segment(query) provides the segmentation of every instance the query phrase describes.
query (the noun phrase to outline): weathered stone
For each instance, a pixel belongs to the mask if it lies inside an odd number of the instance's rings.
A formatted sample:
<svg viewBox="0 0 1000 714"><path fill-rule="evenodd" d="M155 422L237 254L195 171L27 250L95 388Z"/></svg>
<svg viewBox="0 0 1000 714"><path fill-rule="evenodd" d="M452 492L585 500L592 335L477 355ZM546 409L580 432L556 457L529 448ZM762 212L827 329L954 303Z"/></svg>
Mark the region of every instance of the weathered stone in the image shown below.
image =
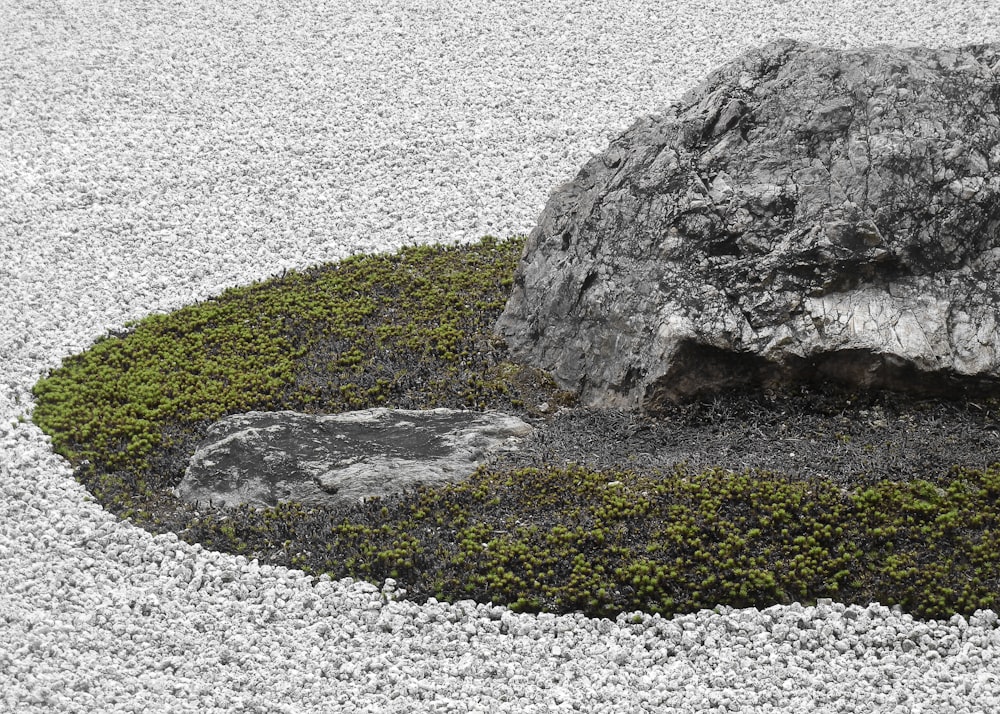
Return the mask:
<svg viewBox="0 0 1000 714"><path fill-rule="evenodd" d="M1000 370L1000 44L951 49L893 48L834 50L783 39L752 52L717 71L661 116L643 117L552 195L526 246L510 300L497 326L516 358L550 372L563 387L577 392L584 404L657 411L657 405L735 386L833 379L855 386L951 392L957 388L996 389Z"/></svg>
<svg viewBox="0 0 1000 714"><path fill-rule="evenodd" d="M262 508L282 502L295 501L308 505L339 505L403 491L419 484L435 486L464 479L495 453L515 448L533 429L519 418L496 412L482 413L442 409L424 411L410 410L372 409L331 415L309 415L289 411L248 413L229 416L213 424L192 458L178 489L178 496L187 501L220 508L246 504Z"/></svg>

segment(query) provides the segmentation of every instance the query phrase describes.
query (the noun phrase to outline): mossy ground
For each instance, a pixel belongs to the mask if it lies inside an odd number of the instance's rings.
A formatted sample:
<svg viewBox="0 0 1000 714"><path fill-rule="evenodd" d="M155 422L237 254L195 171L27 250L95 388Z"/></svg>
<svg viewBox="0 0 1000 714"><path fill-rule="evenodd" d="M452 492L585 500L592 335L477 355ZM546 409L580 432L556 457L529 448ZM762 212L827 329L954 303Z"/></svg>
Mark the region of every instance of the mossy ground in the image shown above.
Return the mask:
<svg viewBox="0 0 1000 714"><path fill-rule="evenodd" d="M1000 607L1000 526L995 502L1000 492L1000 465L921 473L907 461L905 477L849 483L822 476L821 469L725 469L702 464L696 468L628 454L625 463L579 465L535 449L537 464L494 463L463 483L333 510L287 504L267 510L198 511L171 495L207 425L224 415L256 409L289 409L322 414L369 407L499 409L542 421L537 404L571 405L546 375L514 364L491 329L504 306L523 241L486 239L470 247L413 247L392 255L362 256L228 291L218 298L140 321L71 358L36 385L34 420L52 437L55 448L75 465L77 476L104 507L153 531L173 530L192 542L310 571L380 581L393 576L414 600L471 598L525 609L607 615L638 609L668 614L721 604L747 606L833 597L846 602L897 604L923 617ZM819 449L845 449L850 436L831 430L813 440Z"/></svg>

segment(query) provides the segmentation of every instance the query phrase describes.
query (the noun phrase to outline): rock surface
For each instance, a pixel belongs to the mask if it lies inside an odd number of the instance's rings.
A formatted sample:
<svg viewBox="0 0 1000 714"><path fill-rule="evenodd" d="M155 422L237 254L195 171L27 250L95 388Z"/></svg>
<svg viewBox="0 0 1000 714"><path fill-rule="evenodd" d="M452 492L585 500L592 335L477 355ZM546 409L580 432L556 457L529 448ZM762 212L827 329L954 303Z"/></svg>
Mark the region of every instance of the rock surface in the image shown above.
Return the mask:
<svg viewBox="0 0 1000 714"><path fill-rule="evenodd" d="M532 427L517 417L497 412L482 413L444 409L422 411L379 408L331 415L309 415L288 411L247 413L228 416L213 424L193 457L178 488L178 496L187 501L215 507L229 507L245 504L263 508L291 500L310 505L343 505L371 497L400 492L419 484L436 486L465 478L493 454L513 449L532 432Z"/></svg>
<svg viewBox="0 0 1000 714"><path fill-rule="evenodd" d="M853 385L951 394L957 389L996 390L1000 373L1000 96L1000 44L951 49L884 48L839 51L785 39L756 50L717 71L663 115L643 118L583 167L575 179L554 192L527 243L507 307L497 326L517 358L547 371L590 406L656 409L691 396L733 387L831 379Z"/></svg>

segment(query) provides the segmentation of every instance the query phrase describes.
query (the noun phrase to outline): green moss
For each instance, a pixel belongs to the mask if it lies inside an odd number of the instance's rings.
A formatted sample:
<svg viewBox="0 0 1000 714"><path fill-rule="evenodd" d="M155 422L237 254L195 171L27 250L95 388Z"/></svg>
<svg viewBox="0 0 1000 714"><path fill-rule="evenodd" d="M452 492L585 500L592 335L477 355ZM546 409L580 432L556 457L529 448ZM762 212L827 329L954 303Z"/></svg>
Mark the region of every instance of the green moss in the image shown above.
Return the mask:
<svg viewBox="0 0 1000 714"><path fill-rule="evenodd" d="M1000 465L981 471L956 471L948 482L915 479L907 483L887 482L850 492L824 479L801 480L774 473L676 470L660 473L598 472L571 465L478 473L461 484L358 505L349 510L307 509L298 504L197 514L170 495L206 426L225 414L263 408L331 412L374 406L498 408L518 412L543 401L569 403L545 374L516 365L490 331L505 303L523 242L487 239L471 247L413 247L392 255L360 256L226 292L212 300L141 320L66 361L36 385L34 417L100 503L152 530L171 530L210 547L340 577L397 578L416 600L475 598L525 610L582 611L599 616L639 610L668 614L721 605L762 606L830 596L842 601L896 603L921 616L940 616L1000 605L1000 532L995 505L1000 489Z"/></svg>
<svg viewBox="0 0 1000 714"><path fill-rule="evenodd" d="M75 463L91 462L90 479L101 473L149 471L150 457L173 445L174 440L194 439L206 424L224 415L256 409L285 408L316 412L333 412L384 405L407 407L449 406L475 408L491 404L521 405L528 390L511 389L510 371L531 372L503 360L504 346L490 332L499 315L523 241L486 239L472 247L413 247L392 255L359 256L250 286L233 288L217 298L164 315L154 315L131 325L125 334L107 336L84 353L73 356L36 385L34 421L52 437L55 450ZM532 391L558 399L553 383L536 376Z"/></svg>
<svg viewBox="0 0 1000 714"><path fill-rule="evenodd" d="M765 472L732 473L717 469L694 474L680 468L668 473L641 475L626 471L597 472L575 466L492 472L482 469L464 483L361 505L340 513L282 506L282 516L247 511L233 517L256 554L276 541L285 543L287 561L315 574L362 577L377 583L390 576L402 582L413 599L472 599L507 604L515 609L612 615L639 610L669 614L723 605L759 607L828 597L847 602L897 604L919 616L940 617L1000 606L1000 523L994 509L1000 477L999 465L984 471L959 471L945 490L921 480L850 492L822 479L803 481ZM226 548L216 516L202 522L197 538L213 546ZM642 507L607 509L609 492L631 494Z"/></svg>
<svg viewBox="0 0 1000 714"><path fill-rule="evenodd" d="M654 476L625 472L601 473L574 466L491 472L481 470L467 482L357 509L333 522L315 513L302 528L329 531L327 553L304 564L308 570L340 576L361 574L375 582L385 577L403 577L412 597L465 598L508 604L517 609L609 615L637 610L670 614L719 605L758 606L831 597L842 601L895 603L920 616L937 617L1000 605L1000 522L993 506L1000 465L988 470L958 472L947 490L923 481L888 484L851 494L825 480L802 481L764 472L731 473L717 469L693 474L682 469ZM637 507L607 509L610 493L631 495Z"/></svg>

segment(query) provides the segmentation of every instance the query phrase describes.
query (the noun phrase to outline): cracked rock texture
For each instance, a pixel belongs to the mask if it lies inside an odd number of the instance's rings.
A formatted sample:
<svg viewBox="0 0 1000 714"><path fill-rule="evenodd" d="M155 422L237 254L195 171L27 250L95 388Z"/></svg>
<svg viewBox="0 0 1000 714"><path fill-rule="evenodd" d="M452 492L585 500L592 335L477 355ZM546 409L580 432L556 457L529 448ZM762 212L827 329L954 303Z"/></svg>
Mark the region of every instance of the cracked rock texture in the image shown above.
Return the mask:
<svg viewBox="0 0 1000 714"><path fill-rule="evenodd" d="M838 50L779 39L717 70L662 115L642 118L553 193L526 246L509 303L497 326L517 358L546 370L590 406L655 410L669 403L738 386L833 380L861 388L883 387L927 393L996 392L1000 381L999 282L1000 254L1000 44L945 49L889 48Z"/></svg>
<svg viewBox="0 0 1000 714"><path fill-rule="evenodd" d="M533 430L522 419L498 412L477 413L452 409L402 410L379 408L331 415L310 415L290 411L245 413L228 416L213 424L192 458L178 489L178 496L192 503L228 508L244 504L262 508L289 501L310 505L346 505L367 498L401 492L420 484L434 486L463 479L494 454L516 448Z"/></svg>

